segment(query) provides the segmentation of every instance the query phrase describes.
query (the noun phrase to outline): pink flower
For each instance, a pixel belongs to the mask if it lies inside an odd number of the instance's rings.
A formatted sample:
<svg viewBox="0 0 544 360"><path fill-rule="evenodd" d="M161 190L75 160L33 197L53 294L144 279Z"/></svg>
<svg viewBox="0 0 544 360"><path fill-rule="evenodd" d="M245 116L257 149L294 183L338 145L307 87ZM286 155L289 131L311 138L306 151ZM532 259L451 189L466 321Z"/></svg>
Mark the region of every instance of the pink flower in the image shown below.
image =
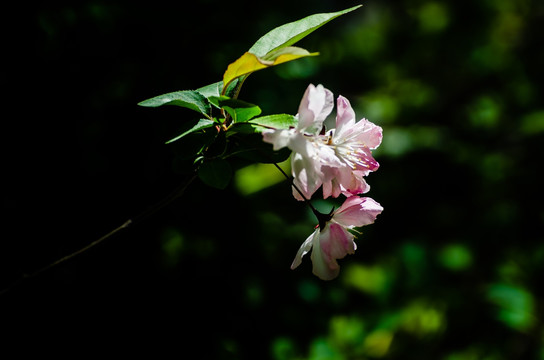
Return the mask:
<svg viewBox="0 0 544 360"><path fill-rule="evenodd" d="M365 176L379 168L379 164L373 157L371 151L381 145L382 135L382 128L363 118L359 122L355 122L355 114L348 100L342 96L338 96L337 104L336 129L332 129L327 133L328 139L326 144L334 150L336 158L340 161L325 165L323 169L323 195L325 199L330 196L338 197L340 193L348 196L366 193L370 188L364 179Z"/></svg>
<svg viewBox="0 0 544 360"><path fill-rule="evenodd" d="M355 114L348 100L340 95L337 100L336 129L332 129L325 134L323 130L323 122L333 109L333 94L321 85L315 86L310 83L301 101L298 112L298 127L290 129L267 130L263 132L263 141L273 144L274 151L286 147L290 148L293 152L291 159L291 164L294 184L308 200L322 184L324 199L330 196L337 197L341 194L348 196L366 193L370 189L363 177L378 169L379 165L372 156L371 151L380 145L382 137L382 128L365 119L355 122ZM293 195L299 200L304 200L294 188Z"/></svg>
<svg viewBox="0 0 544 360"><path fill-rule="evenodd" d="M352 196L346 199L342 206L335 211L330 219L322 229L318 227L304 242L300 248L290 268L294 269L301 264L303 256L312 250L311 257L313 268L313 273L321 279L326 280L331 280L338 276L340 268L336 260L345 257L345 255L354 253L356 249L356 245L354 241L354 235L347 230L357 227L372 224L383 209L379 204L372 199L367 197Z"/></svg>

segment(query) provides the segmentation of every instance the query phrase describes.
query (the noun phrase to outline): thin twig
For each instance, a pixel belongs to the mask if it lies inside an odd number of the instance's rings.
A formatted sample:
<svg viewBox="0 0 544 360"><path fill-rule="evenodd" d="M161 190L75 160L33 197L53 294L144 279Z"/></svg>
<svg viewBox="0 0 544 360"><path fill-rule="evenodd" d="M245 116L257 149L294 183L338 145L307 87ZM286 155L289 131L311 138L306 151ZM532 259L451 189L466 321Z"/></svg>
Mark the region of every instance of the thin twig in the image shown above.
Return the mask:
<svg viewBox="0 0 544 360"><path fill-rule="evenodd" d="M154 214L168 205L181 196L189 185L197 178L196 172L185 182L162 200L144 212L135 217L124 222L124 223L103 236L80 249L53 262L31 273L26 273L11 285L0 291L0 296L5 294L20 284L24 281L43 273L85 252L101 243L121 231L129 227Z"/></svg>
<svg viewBox="0 0 544 360"><path fill-rule="evenodd" d="M26 278L30 278L40 274L60 264L65 262L86 251L90 249L116 234L118 232L124 229L129 227L133 222L133 221L129 219L123 224L97 240L96 240L84 247L68 255L63 257L48 265L30 274L24 274L23 277Z"/></svg>
<svg viewBox="0 0 544 360"><path fill-rule="evenodd" d="M308 205L318 220L319 226L322 231L326 224L326 222L330 220L332 216L332 210L330 214L324 214L320 212L312 205L310 201L302 192L294 182L294 180L276 163L268 153L259 148L255 148L255 150L259 151L262 155L269 159L271 162L282 174L290 183L291 185L303 199L306 205ZM239 141L243 142L240 138Z"/></svg>
<svg viewBox="0 0 544 360"><path fill-rule="evenodd" d="M294 189L295 189L305 202L310 208L318 220L320 229L323 230L327 221L330 220L332 212L329 214L324 214L320 212L312 205L310 201L294 183L294 182L277 163L273 162L274 166L282 173L291 184Z"/></svg>

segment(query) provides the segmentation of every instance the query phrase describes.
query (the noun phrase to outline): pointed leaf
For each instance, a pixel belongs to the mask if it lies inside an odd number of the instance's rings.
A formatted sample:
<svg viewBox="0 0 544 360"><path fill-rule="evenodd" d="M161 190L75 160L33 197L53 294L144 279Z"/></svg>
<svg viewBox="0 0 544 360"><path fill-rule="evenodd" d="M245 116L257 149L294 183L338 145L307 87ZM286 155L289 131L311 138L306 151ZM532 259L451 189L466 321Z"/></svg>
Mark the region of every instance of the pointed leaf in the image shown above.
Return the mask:
<svg viewBox="0 0 544 360"><path fill-rule="evenodd" d="M234 80L241 77L246 77L253 72L294 60L305 57L318 55L318 53L310 53L304 49L296 47L286 47L267 54L265 57L259 57L254 54L247 52L234 62L229 65L223 77L223 83L228 86Z"/></svg>
<svg viewBox="0 0 544 360"><path fill-rule="evenodd" d="M174 138L166 142L166 144L172 143L173 142L191 133L207 128L214 126L214 121L207 119L201 119L195 126Z"/></svg>
<svg viewBox="0 0 544 360"><path fill-rule="evenodd" d="M189 108L207 116L211 112L211 107L206 98L200 92L192 90L185 90L183 91L178 91L157 96L139 103L138 105L146 107L158 107L164 105L174 105Z"/></svg>
<svg viewBox="0 0 544 360"><path fill-rule="evenodd" d="M224 86L223 85L223 80L215 83L202 87L196 90L197 92L201 93L204 97L209 98L213 96L218 97L222 94ZM224 95L231 96L234 94L237 85L237 81L233 81L228 87Z"/></svg>
<svg viewBox="0 0 544 360"><path fill-rule="evenodd" d="M198 171L198 175L201 180L206 184L212 187L220 189L225 189L228 185L232 177L233 173L232 169L230 165L226 160L218 158L210 161L206 161L199 167Z"/></svg>
<svg viewBox="0 0 544 360"><path fill-rule="evenodd" d="M280 26L272 30L260 38L248 51L249 52L259 57L263 57L271 51L292 45L319 28L337 17L350 12L362 6L363 5L359 5L342 11L331 13L324 13L311 15L300 20Z"/></svg>
<svg viewBox="0 0 544 360"><path fill-rule="evenodd" d="M264 116L256 118L249 121L250 124L260 125L255 127L255 131L260 132L267 128L282 129L288 129L292 127L297 127L298 121L296 117L292 115L286 114L276 114L272 115Z"/></svg>
<svg viewBox="0 0 544 360"><path fill-rule="evenodd" d="M218 96L220 95L223 88L223 83L224 82L221 81L214 83L200 88L195 91L197 91L203 95L204 97L208 98L211 96Z"/></svg>
<svg viewBox="0 0 544 360"><path fill-rule="evenodd" d="M232 127L228 130L227 136L231 136L237 134L251 134L260 133L267 129L288 129L292 127L296 127L298 123L298 120L295 116L287 114L273 114L275 115L270 115L254 118L246 122L242 122L234 123Z"/></svg>

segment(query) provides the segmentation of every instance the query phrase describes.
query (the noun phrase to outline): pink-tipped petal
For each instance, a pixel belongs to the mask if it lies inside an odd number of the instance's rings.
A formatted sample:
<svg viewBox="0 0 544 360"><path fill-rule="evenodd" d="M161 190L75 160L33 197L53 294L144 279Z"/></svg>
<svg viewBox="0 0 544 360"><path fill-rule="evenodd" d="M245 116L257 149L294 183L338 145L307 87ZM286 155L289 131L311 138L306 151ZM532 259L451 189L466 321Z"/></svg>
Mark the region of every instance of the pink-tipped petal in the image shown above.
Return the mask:
<svg viewBox="0 0 544 360"><path fill-rule="evenodd" d="M338 276L340 268L336 260L344 257L348 254L353 254L356 247L353 241L354 236L341 226L330 222L323 230L314 244L311 257L313 265L313 273L323 280L332 280Z"/></svg>
<svg viewBox="0 0 544 360"><path fill-rule="evenodd" d="M349 182L341 183L343 184L342 188L342 192L346 197L350 197L355 195L364 194L370 190L370 185L365 181L364 177L364 173L360 171L353 171L349 180Z"/></svg>
<svg viewBox="0 0 544 360"><path fill-rule="evenodd" d="M353 127L353 133L352 135L355 140L364 144L371 149L376 149L381 143L383 135L383 129L379 126L363 118Z"/></svg>
<svg viewBox="0 0 544 360"><path fill-rule="evenodd" d="M371 224L375 221L376 217L383 211L383 207L379 203L368 197L351 196L347 198L340 208L335 211L332 220L337 223L345 227L351 228L354 227L358 227Z"/></svg>
<svg viewBox="0 0 544 360"><path fill-rule="evenodd" d="M353 243L354 236L350 233L343 227L338 224L332 223L327 227L325 228L322 234L321 248L333 259L340 259L344 258L348 254L353 254L355 250L354 241Z"/></svg>
<svg viewBox="0 0 544 360"><path fill-rule="evenodd" d="M337 105L336 128L336 132L342 132L344 126L350 127L355 121L355 113L348 100L342 96L339 96L337 100Z"/></svg>

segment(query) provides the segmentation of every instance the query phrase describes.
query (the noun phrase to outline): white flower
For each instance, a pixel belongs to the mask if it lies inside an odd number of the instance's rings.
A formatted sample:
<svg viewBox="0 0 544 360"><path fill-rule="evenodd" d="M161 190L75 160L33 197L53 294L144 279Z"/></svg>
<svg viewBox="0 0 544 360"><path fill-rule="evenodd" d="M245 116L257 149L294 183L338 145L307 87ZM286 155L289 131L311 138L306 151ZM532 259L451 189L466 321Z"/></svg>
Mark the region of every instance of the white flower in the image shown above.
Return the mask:
<svg viewBox="0 0 544 360"><path fill-rule="evenodd" d="M312 194L321 186L323 175L321 171L321 163L323 158L334 157L334 152L322 146L323 137L319 135L323 127L323 122L332 110L334 101L332 92L320 85L316 86L310 84L306 90L298 109L298 124L296 128L289 129L267 130L263 132L263 141L273 144L273 150L278 150L284 147L290 148L293 152L291 159L292 170L294 178L294 183L307 198L311 198ZM294 190L294 196L302 201L302 197Z"/></svg>

